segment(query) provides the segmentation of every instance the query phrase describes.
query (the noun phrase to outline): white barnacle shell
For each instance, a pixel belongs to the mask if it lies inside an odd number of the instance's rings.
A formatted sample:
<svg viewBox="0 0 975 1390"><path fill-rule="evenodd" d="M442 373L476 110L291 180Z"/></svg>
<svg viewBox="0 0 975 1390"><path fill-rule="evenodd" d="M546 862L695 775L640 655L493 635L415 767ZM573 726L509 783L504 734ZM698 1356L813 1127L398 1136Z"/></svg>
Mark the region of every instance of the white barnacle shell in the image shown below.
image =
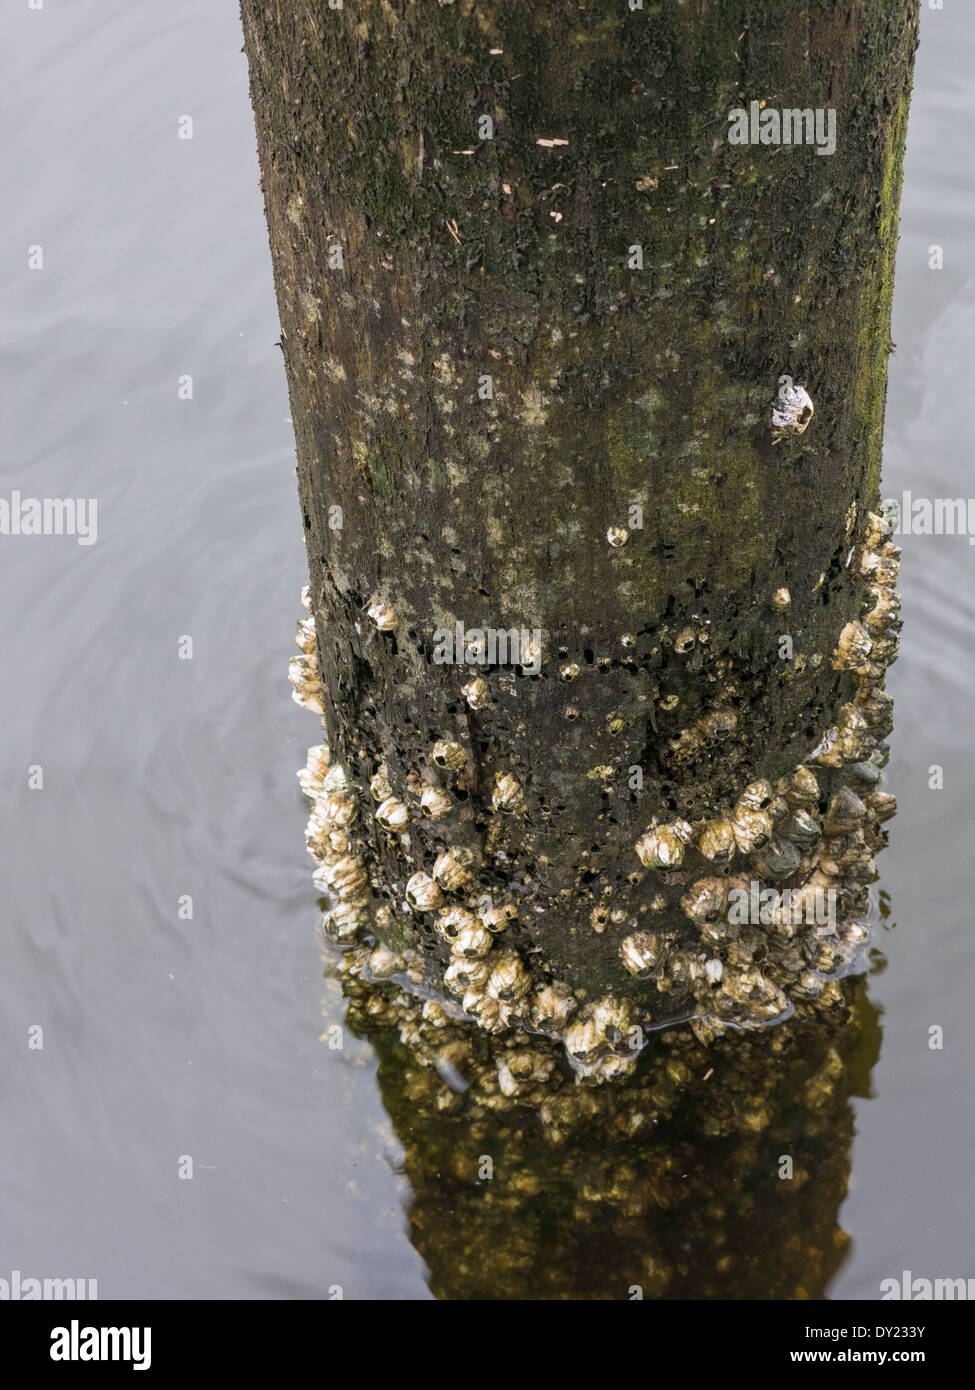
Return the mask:
<svg viewBox="0 0 975 1390"><path fill-rule="evenodd" d="M569 1061L574 1065L588 1066L594 1063L606 1048L605 1040L592 1017L591 1009L587 1008L582 1014L567 1025L564 1035L564 1047Z"/></svg>
<svg viewBox="0 0 975 1390"><path fill-rule="evenodd" d="M382 762L370 782L370 791L374 800L380 803L390 798L393 794L388 775L388 770L386 764Z"/></svg>
<svg viewBox="0 0 975 1390"><path fill-rule="evenodd" d="M301 707L318 714L324 713L323 696L323 689L318 670L317 657L313 655L296 655L289 661L289 680L293 687L293 699Z"/></svg>
<svg viewBox="0 0 975 1390"><path fill-rule="evenodd" d="M873 649L873 641L866 626L857 620L853 620L845 625L840 634L833 656L832 665L835 670L856 670L862 666Z"/></svg>
<svg viewBox="0 0 975 1390"><path fill-rule="evenodd" d="M321 923L322 932L331 940L340 945L352 944L357 940L367 925L367 915L361 907L347 903L340 903L324 914Z"/></svg>
<svg viewBox="0 0 975 1390"><path fill-rule="evenodd" d="M461 687L461 692L470 707L475 710L487 707L490 703L490 690L485 680L481 677L476 677Z"/></svg>
<svg viewBox="0 0 975 1390"><path fill-rule="evenodd" d="M300 786L305 795L314 801L321 790L329 765L329 749L327 744L322 744L308 749L305 767L297 774Z"/></svg>
<svg viewBox="0 0 975 1390"><path fill-rule="evenodd" d="M445 971L444 980L445 985L453 994L462 995L469 990L484 990L491 972L490 967L485 960L460 958L452 961Z"/></svg>
<svg viewBox="0 0 975 1390"><path fill-rule="evenodd" d="M733 856L736 846L734 824L728 817L716 817L706 823L696 842L697 848L704 857L717 864L727 863Z"/></svg>
<svg viewBox="0 0 975 1390"><path fill-rule="evenodd" d="M772 836L774 828L772 818L767 810L752 810L740 801L735 808L732 819L733 834L737 848L743 853L747 853L768 843Z"/></svg>
<svg viewBox="0 0 975 1390"><path fill-rule="evenodd" d="M481 1028L490 1033L498 1033L503 1031L509 1026L511 1019L511 1011L509 1007L485 993L472 990L465 994L462 1004L465 1012L476 1019Z"/></svg>
<svg viewBox="0 0 975 1390"><path fill-rule="evenodd" d="M306 585L301 589L300 601L303 607L311 614L312 606L310 591L310 586Z"/></svg>
<svg viewBox="0 0 975 1390"><path fill-rule="evenodd" d="M559 679L563 682L571 682L579 677L581 669L577 663L573 662L569 662L562 665L559 669Z"/></svg>
<svg viewBox="0 0 975 1390"><path fill-rule="evenodd" d="M777 403L772 407L771 426L775 435L799 435L803 433L812 417L814 412L813 402L804 386L797 384L783 387L779 391Z"/></svg>
<svg viewBox="0 0 975 1390"><path fill-rule="evenodd" d="M635 846L637 855L645 867L663 870L678 868L683 861L685 845L691 837L692 832L690 826L685 821L676 821L664 826L651 825Z"/></svg>
<svg viewBox="0 0 975 1390"><path fill-rule="evenodd" d="M621 942L620 953L623 964L627 971L636 978L641 979L648 977L661 962L662 956L660 940L656 934L648 932L638 932L628 936Z"/></svg>
<svg viewBox="0 0 975 1390"><path fill-rule="evenodd" d="M391 605L383 599L380 595L376 594L371 598L367 611L367 615L376 628L380 631L394 631L399 625L398 619Z"/></svg>
<svg viewBox="0 0 975 1390"><path fill-rule="evenodd" d="M625 528L613 526L609 528L606 534L606 539L610 546L614 548L618 548L624 546L627 542L629 538L629 531Z"/></svg>
<svg viewBox="0 0 975 1390"><path fill-rule="evenodd" d="M487 929L494 934L499 934L504 931L512 920L518 916L518 910L512 903L501 907L494 907L487 909L480 913L480 920Z"/></svg>
<svg viewBox="0 0 975 1390"><path fill-rule="evenodd" d="M758 779L745 787L738 799L737 806L749 810L768 810L773 797L773 789L768 779Z"/></svg>
<svg viewBox="0 0 975 1390"><path fill-rule="evenodd" d="M610 1046L617 1048L626 1046L626 1039L633 1026L633 1006L631 1001L609 994L602 997L593 1005L592 1021L602 1037Z"/></svg>
<svg viewBox="0 0 975 1390"><path fill-rule="evenodd" d="M493 968L487 982L487 992L494 998L504 1003L511 1004L524 996L531 986L531 977L517 953L513 951L496 953L496 959L492 957Z"/></svg>
<svg viewBox="0 0 975 1390"><path fill-rule="evenodd" d="M779 611L783 611L791 605L791 595L789 589L781 586L773 595L772 606Z"/></svg>
<svg viewBox="0 0 975 1390"><path fill-rule="evenodd" d="M469 849L460 846L448 849L437 857L433 869L433 878L447 891L458 891L471 881L472 875L470 866L474 856Z"/></svg>
<svg viewBox="0 0 975 1390"><path fill-rule="evenodd" d="M323 876L328 887L342 900L362 906L368 899L368 877L362 862L347 853L334 863L325 866Z"/></svg>
<svg viewBox="0 0 975 1390"><path fill-rule="evenodd" d="M409 813L406 805L394 796L390 796L383 801L375 812L375 818L385 828L396 833L405 828L409 822Z"/></svg>
<svg viewBox="0 0 975 1390"><path fill-rule="evenodd" d="M349 789L330 793L320 793L315 805L315 815L328 825L341 828L350 825L358 815L358 799Z"/></svg>
<svg viewBox="0 0 975 1390"><path fill-rule="evenodd" d="M440 788L429 786L423 792L420 799L420 806L422 814L431 819L439 819L449 814L453 808L453 803L449 795Z"/></svg>
<svg viewBox="0 0 975 1390"><path fill-rule="evenodd" d="M509 773L498 773L495 780L495 784L492 794L492 806L495 811L501 811L511 814L518 814L525 809L524 793L520 783Z"/></svg>
<svg viewBox="0 0 975 1390"><path fill-rule="evenodd" d="M491 933L475 920L474 924L462 927L454 937L451 948L452 954L455 958L470 959L483 958L492 950L493 940Z"/></svg>
<svg viewBox="0 0 975 1390"><path fill-rule="evenodd" d="M540 987L531 995L530 1016L531 1025L540 1032L556 1033L561 1031L577 1007L575 997L567 986L559 982L554 982Z"/></svg>
<svg viewBox="0 0 975 1390"><path fill-rule="evenodd" d="M697 638L697 633L695 628L688 626L683 629L674 640L673 646L675 651L679 654L684 654L690 651L695 646Z"/></svg>
<svg viewBox="0 0 975 1390"><path fill-rule="evenodd" d="M686 915L698 925L710 924L721 918L727 906L727 880L715 877L710 877L697 880L681 898L681 906Z"/></svg>
<svg viewBox="0 0 975 1390"><path fill-rule="evenodd" d="M316 652L317 639L314 619L310 617L300 620L297 625L296 636L296 644L301 652L309 656Z"/></svg>
<svg viewBox="0 0 975 1390"><path fill-rule="evenodd" d="M442 911L437 918L436 925L437 929L447 942L453 943L463 930L477 928L479 924L475 915L463 907L455 906Z"/></svg>
<svg viewBox="0 0 975 1390"><path fill-rule="evenodd" d="M443 902L442 892L438 883L426 873L418 872L411 876L406 885L406 899L410 906L420 912L432 911L440 907Z"/></svg>
<svg viewBox="0 0 975 1390"><path fill-rule="evenodd" d="M466 765L466 754L461 744L455 741L445 740L439 740L434 744L431 754L434 763L441 768L453 771L459 770Z"/></svg>

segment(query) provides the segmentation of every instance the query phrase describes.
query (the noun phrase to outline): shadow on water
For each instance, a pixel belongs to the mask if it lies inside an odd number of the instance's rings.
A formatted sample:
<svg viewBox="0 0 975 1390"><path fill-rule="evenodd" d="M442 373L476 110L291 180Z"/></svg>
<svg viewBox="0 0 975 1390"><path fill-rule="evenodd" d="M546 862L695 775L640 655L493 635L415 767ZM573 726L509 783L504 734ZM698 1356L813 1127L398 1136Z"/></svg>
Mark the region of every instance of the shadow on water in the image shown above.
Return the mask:
<svg viewBox="0 0 975 1390"><path fill-rule="evenodd" d="M439 1299L821 1299L846 1258L850 1240L837 1221L848 1183L854 1123L852 1097L868 1095L871 1071L880 1053L881 1028L863 975L835 982L828 1003L777 1026L734 1033L704 1046L687 1027L652 1036L632 1080L591 1090L567 1079L542 1109L515 1106L498 1094L459 1090L456 1076L418 1060L415 1005L392 1017L377 1005L376 986L367 985L343 966L350 1029L370 1041L378 1056L381 1096L405 1153L404 1170L412 1190L409 1212L410 1239L428 1267L431 1292Z"/></svg>

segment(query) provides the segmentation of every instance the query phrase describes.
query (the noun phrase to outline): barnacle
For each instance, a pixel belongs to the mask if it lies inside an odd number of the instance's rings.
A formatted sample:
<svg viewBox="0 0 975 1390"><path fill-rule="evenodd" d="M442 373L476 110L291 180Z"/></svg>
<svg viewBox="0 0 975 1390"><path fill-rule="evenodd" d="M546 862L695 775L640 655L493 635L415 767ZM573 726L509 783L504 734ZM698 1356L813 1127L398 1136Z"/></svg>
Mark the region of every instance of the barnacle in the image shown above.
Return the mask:
<svg viewBox="0 0 975 1390"><path fill-rule="evenodd" d="M884 823L896 813L896 799L894 795L882 792L878 790L874 790L866 794L866 803L869 810L878 822Z"/></svg>
<svg viewBox="0 0 975 1390"><path fill-rule="evenodd" d="M736 805L732 819L733 834L736 846L743 854L767 844L773 833L773 822L769 811L750 809L740 800Z"/></svg>
<svg viewBox="0 0 975 1390"><path fill-rule="evenodd" d="M330 825L338 827L346 827L354 821L358 814L358 801L354 794L346 790L329 793L322 792L316 802L314 812L318 818Z"/></svg>
<svg viewBox="0 0 975 1390"><path fill-rule="evenodd" d="M387 800L393 795L388 775L386 764L382 762L370 782L370 791L374 800L381 803Z"/></svg>
<svg viewBox="0 0 975 1390"><path fill-rule="evenodd" d="M791 605L791 595L789 590L785 587L781 587L773 593L772 606L779 611L783 611Z"/></svg>
<svg viewBox="0 0 975 1390"><path fill-rule="evenodd" d="M648 977L662 962L665 954L662 948L661 939L657 934L649 932L638 932L625 937L620 946L620 955L625 969L636 978L641 979Z"/></svg>
<svg viewBox="0 0 975 1390"><path fill-rule="evenodd" d="M298 621L296 633L296 643L302 653L310 655L317 651L317 639L314 619L310 617Z"/></svg>
<svg viewBox="0 0 975 1390"><path fill-rule="evenodd" d="M565 1030L564 1039L564 1046L570 1061L586 1065L595 1061L604 1048L604 1041L592 1017L590 1005L583 1014L569 1023Z"/></svg>
<svg viewBox="0 0 975 1390"><path fill-rule="evenodd" d="M463 907L455 906L447 909L440 913L436 921L436 928L448 942L454 942L462 931L469 928L477 928L479 924L475 915Z"/></svg>
<svg viewBox="0 0 975 1390"><path fill-rule="evenodd" d="M375 814L375 818L387 829L394 831L399 831L409 824L409 813L406 805L395 797L391 796L381 803Z"/></svg>
<svg viewBox="0 0 975 1390"><path fill-rule="evenodd" d="M571 662L561 666L559 670L559 679L564 682L570 682L576 679L579 675L581 669L577 663Z"/></svg>
<svg viewBox="0 0 975 1390"><path fill-rule="evenodd" d="M791 841L775 837L769 844L751 855L750 862L759 877L774 880L786 878L799 868L801 857L800 849Z"/></svg>
<svg viewBox="0 0 975 1390"><path fill-rule="evenodd" d="M774 435L799 435L803 433L814 413L814 407L810 396L802 385L798 384L780 388L777 403L772 407L771 425Z"/></svg>
<svg viewBox="0 0 975 1390"><path fill-rule="evenodd" d="M529 1017L531 1026L540 1032L555 1033L561 1032L570 1017L578 1006L574 996L567 986L559 982L538 987L531 996Z"/></svg>
<svg viewBox="0 0 975 1390"><path fill-rule="evenodd" d="M674 640L674 650L679 654L684 654L691 650L695 645L697 637L696 630L692 627L685 627L677 636Z"/></svg>
<svg viewBox="0 0 975 1390"><path fill-rule="evenodd" d="M350 944L358 940L367 923L367 914L358 906L348 903L340 903L324 914L321 923L322 930L329 939L340 945Z"/></svg>
<svg viewBox="0 0 975 1390"><path fill-rule="evenodd" d="M329 749L327 744L322 744L308 749L305 767L297 774L300 786L305 795L314 800L321 790L329 765Z"/></svg>
<svg viewBox="0 0 975 1390"><path fill-rule="evenodd" d="M823 823L824 833L828 836L841 835L856 829L866 814L866 806L851 788L843 787L834 794L830 801Z"/></svg>
<svg viewBox="0 0 975 1390"><path fill-rule="evenodd" d="M677 821L660 827L653 822L635 846L637 855L645 867L664 870L679 867L683 860L686 843L690 840L692 833L690 825L684 821Z"/></svg>
<svg viewBox="0 0 975 1390"><path fill-rule="evenodd" d="M865 625L857 620L853 620L844 626L840 634L833 656L832 665L834 669L857 670L863 667L873 648L873 641Z"/></svg>
<svg viewBox="0 0 975 1390"><path fill-rule="evenodd" d="M357 905L364 905L368 900L368 879L365 869L359 860L347 853L333 863L326 865L320 872L328 888L344 901Z"/></svg>
<svg viewBox="0 0 975 1390"><path fill-rule="evenodd" d="M494 934L498 934L504 931L512 920L518 917L518 908L513 904L506 904L499 907L492 907L480 912L480 920L485 927Z"/></svg>
<svg viewBox="0 0 975 1390"><path fill-rule="evenodd" d="M737 805L747 810L767 810L773 797L773 789L768 779L758 779L745 787L738 799Z"/></svg>
<svg viewBox="0 0 975 1390"><path fill-rule="evenodd" d="M791 841L803 849L811 848L822 835L822 825L806 809L799 807L777 826L778 833L783 839Z"/></svg>
<svg viewBox="0 0 975 1390"><path fill-rule="evenodd" d="M439 740L434 744L431 755L436 765L444 769L456 771L464 767L467 761L466 754L461 744L455 741Z"/></svg>
<svg viewBox="0 0 975 1390"><path fill-rule="evenodd" d="M606 539L610 546L617 548L624 546L627 542L629 538L629 531L620 527L610 527L606 534Z"/></svg>
<svg viewBox="0 0 975 1390"><path fill-rule="evenodd" d="M499 1033L509 1026L511 1019L511 1011L505 1004L478 990L470 990L464 996L462 1003L465 1012L476 1019L482 1029L490 1033Z"/></svg>
<svg viewBox="0 0 975 1390"><path fill-rule="evenodd" d="M798 766L778 783L776 791L783 796L789 806L795 808L814 809L818 803L819 795L819 785L817 776L813 770L805 766Z"/></svg>
<svg viewBox="0 0 975 1390"><path fill-rule="evenodd" d="M700 925L714 922L721 918L727 906L728 880L716 877L708 877L697 880L681 898L681 906L684 912L691 920Z"/></svg>
<svg viewBox="0 0 975 1390"><path fill-rule="evenodd" d="M454 957L466 959L475 959L484 957L492 950L493 940L490 932L475 920L473 924L463 926L455 935L452 943L451 950Z"/></svg>
<svg viewBox="0 0 975 1390"><path fill-rule="evenodd" d="M406 885L406 899L410 906L421 912L432 911L440 907L443 901L441 889L438 883L426 873L418 872L411 876Z"/></svg>
<svg viewBox="0 0 975 1390"><path fill-rule="evenodd" d="M492 794L492 806L494 810L506 812L510 814L517 814L525 810L525 802L523 790L519 782L509 773L498 773L495 780L495 784Z"/></svg>
<svg viewBox="0 0 975 1390"><path fill-rule="evenodd" d="M498 1061L498 1083L502 1094L510 1098L522 1095L533 1086L547 1081L554 1067L554 1060L539 1051L524 1048L507 1050Z"/></svg>
<svg viewBox="0 0 975 1390"><path fill-rule="evenodd" d="M318 714L324 713L323 696L323 689L318 669L317 655L296 655L289 661L289 680L293 687L293 699L301 707Z"/></svg>
<svg viewBox="0 0 975 1390"><path fill-rule="evenodd" d="M454 994L463 995L469 990L483 989L486 985L491 972L490 967L484 959L453 959L445 972L444 981L447 988Z"/></svg>
<svg viewBox="0 0 975 1390"><path fill-rule="evenodd" d="M504 1003L511 1004L524 996L531 987L531 976L516 951L498 953L492 959L493 968L487 983L487 991L494 998Z"/></svg>
<svg viewBox="0 0 975 1390"><path fill-rule="evenodd" d="M433 869L433 877L446 891L458 891L470 882L472 877L471 863L474 857L472 851L464 847L460 846L448 849L437 857Z"/></svg>
<svg viewBox="0 0 975 1390"><path fill-rule="evenodd" d="M696 845L700 853L709 860L717 864L727 863L732 858L736 847L734 823L728 817L717 817L707 822L697 838Z"/></svg>
<svg viewBox="0 0 975 1390"><path fill-rule="evenodd" d="M490 690L485 680L480 677L476 677L461 687L461 692L471 709L481 709L487 707L490 703Z"/></svg>
<svg viewBox="0 0 975 1390"><path fill-rule="evenodd" d="M378 594L373 596L367 609L367 615L376 628L380 631L387 632L394 631L399 625L398 619L391 605Z"/></svg>
<svg viewBox="0 0 975 1390"><path fill-rule="evenodd" d="M449 814L453 808L453 801L440 787L426 787L421 795L420 806L423 815L431 819L439 819Z"/></svg>

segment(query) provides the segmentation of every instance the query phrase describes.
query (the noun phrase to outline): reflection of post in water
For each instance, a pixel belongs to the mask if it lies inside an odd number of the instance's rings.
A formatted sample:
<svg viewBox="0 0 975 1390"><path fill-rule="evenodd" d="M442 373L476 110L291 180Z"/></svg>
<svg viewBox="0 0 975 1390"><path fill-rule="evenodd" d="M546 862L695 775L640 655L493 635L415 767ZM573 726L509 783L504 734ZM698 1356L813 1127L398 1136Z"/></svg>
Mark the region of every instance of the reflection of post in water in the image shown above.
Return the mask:
<svg viewBox="0 0 975 1390"><path fill-rule="evenodd" d="M564 1064L564 1054L537 1038L505 1041L480 1035L446 1017L440 1005L374 979L384 953L359 946L344 954L341 972L353 1030L369 1039L377 1051L383 1100L406 1153L405 1170L413 1189L410 1238L429 1267L431 1289L440 1298L779 1298L821 1298L844 1258L848 1238L836 1222L846 1189L853 1124L850 1096L865 1093L881 1034L861 976L834 981L799 1015L772 1027L736 1031L704 1043L686 1026L651 1035L632 1078L611 1085L589 1086Z"/></svg>

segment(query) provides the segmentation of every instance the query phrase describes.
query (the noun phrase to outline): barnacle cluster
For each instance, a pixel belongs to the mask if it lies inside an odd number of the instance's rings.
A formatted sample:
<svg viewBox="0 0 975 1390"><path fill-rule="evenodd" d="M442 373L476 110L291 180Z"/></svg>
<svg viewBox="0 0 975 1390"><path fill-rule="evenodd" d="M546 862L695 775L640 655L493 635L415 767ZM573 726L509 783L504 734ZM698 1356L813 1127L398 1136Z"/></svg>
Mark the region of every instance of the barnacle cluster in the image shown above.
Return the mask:
<svg viewBox="0 0 975 1390"><path fill-rule="evenodd" d="M586 995L558 979L531 931L538 910L523 870L500 903L496 883L506 879L510 850L548 815L520 764L477 769L472 752L450 734L433 739L416 769L392 773L385 759L373 760L360 788L321 746L312 750L298 780L313 803L307 830L308 849L320 863L313 881L331 896L322 932L346 950L410 949L397 979L423 983L427 1023L468 1025L526 1055L505 1059L497 1095L512 1098L551 1081L556 1060L567 1076L589 1086L630 1073L650 1031L684 1020L703 1043L733 1028L753 1028L831 1001L839 978L859 966L868 932L863 920L894 798L880 790L891 703L879 684L897 649L897 552L886 517L870 513L850 573L863 596L862 611L840 630L829 662L841 694L832 719L801 762L779 778L745 777L725 804L712 803L704 816L654 816L634 844L636 864L619 875L635 896L627 899L604 880L578 890L591 928L615 950L620 980ZM669 745L680 768L702 757L743 768L741 752L730 762L721 749L741 746L738 689L726 675L721 703L693 719ZM710 636L707 619L696 618L664 639L679 658L690 662ZM318 673L313 622L299 625L301 689ZM476 675L460 691L470 710L490 710L495 698L487 678ZM403 882L390 884L377 865L377 846L386 846L410 866ZM392 609L375 596L369 615L380 630L392 631ZM582 668L560 651L554 673L562 683L577 680ZM587 770L588 779L609 786L615 768L601 763ZM380 961L364 971L363 978L389 978ZM772 604L784 611L792 597L780 589ZM604 658L586 653L593 670L609 669ZM533 1037L547 1062L531 1059ZM479 810L464 810L475 787ZM677 697L662 696L659 708L673 708Z"/></svg>

